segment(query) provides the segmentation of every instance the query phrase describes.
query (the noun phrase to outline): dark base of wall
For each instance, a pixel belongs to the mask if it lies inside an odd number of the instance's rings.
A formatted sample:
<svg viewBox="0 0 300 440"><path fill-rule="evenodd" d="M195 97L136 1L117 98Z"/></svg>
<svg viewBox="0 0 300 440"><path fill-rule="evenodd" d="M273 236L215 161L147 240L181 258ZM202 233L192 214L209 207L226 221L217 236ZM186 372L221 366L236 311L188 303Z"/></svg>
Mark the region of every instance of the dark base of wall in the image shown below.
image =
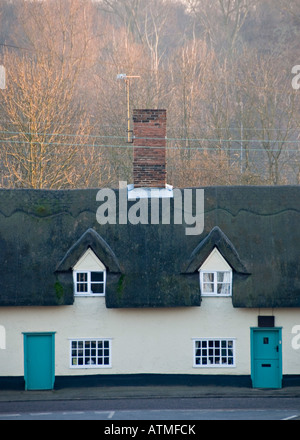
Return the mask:
<svg viewBox="0 0 300 440"><path fill-rule="evenodd" d="M106 375L72 376L57 376L55 379L55 389L71 388L76 387L92 387L101 386L105 387L124 386L192 386L224 386L252 388L251 376L215 375L174 375L144 374L137 374L135 375ZM23 377L0 377L0 390L25 390L25 382ZM283 377L283 388L287 387L300 386L300 375L288 375Z"/></svg>
<svg viewBox="0 0 300 440"><path fill-rule="evenodd" d="M300 386L300 375L285 375L287 376L283 376L283 387L289 387Z"/></svg>
<svg viewBox="0 0 300 440"><path fill-rule="evenodd" d="M0 377L0 391L3 390L24 390L25 388L25 382L24 377Z"/></svg>
<svg viewBox="0 0 300 440"><path fill-rule="evenodd" d="M141 375L131 375L87 376L65 377L56 377L55 386L56 389L71 387L84 387L101 386L105 387L122 386L204 386L226 386L247 387L251 387L252 385L250 376L231 376L177 375L139 374Z"/></svg>

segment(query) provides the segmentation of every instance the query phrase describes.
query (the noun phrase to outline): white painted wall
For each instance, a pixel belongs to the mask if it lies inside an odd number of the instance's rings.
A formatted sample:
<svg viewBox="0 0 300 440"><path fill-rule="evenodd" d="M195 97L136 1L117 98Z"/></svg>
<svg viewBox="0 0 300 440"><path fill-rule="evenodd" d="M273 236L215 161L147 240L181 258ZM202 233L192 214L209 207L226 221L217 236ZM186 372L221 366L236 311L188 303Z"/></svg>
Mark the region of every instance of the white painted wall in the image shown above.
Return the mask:
<svg viewBox="0 0 300 440"><path fill-rule="evenodd" d="M217 374L250 375L250 327L257 327L257 315L271 315L273 310L243 309L233 309L231 298L203 298L201 308L112 310L105 307L105 298L75 298L74 306L0 308L0 326L5 329L6 339L6 349L0 349L0 376L24 376L23 345L23 332L56 332L55 339L55 375L124 374L156 373L161 374ZM69 355L69 338L112 338L112 369L71 369ZM193 368L193 339L198 337L219 338L236 338L236 368ZM283 328L283 374L300 374L300 350L293 349L292 340L295 336L292 332L293 327L300 324L300 316L299 309L274 309L275 325Z"/></svg>

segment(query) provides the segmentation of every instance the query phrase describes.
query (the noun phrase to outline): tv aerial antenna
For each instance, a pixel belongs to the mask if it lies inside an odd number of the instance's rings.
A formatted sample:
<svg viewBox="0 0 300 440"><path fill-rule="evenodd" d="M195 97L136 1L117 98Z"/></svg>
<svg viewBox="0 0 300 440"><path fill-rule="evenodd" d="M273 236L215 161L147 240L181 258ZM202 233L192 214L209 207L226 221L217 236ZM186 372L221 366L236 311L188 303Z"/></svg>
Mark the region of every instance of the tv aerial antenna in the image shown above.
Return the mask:
<svg viewBox="0 0 300 440"><path fill-rule="evenodd" d="M131 79L140 78L140 76L130 76L126 74L122 73L117 75L117 80L121 80L125 81L126 86L127 106L127 142L129 143L133 143L131 135L132 132L131 127L130 106L130 81Z"/></svg>

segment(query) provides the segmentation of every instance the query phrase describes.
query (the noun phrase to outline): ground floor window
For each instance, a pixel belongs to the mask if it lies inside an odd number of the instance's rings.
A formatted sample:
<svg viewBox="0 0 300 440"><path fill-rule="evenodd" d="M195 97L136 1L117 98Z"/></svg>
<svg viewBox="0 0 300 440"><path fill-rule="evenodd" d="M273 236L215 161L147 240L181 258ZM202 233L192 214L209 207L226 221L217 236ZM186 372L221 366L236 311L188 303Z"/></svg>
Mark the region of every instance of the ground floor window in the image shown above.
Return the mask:
<svg viewBox="0 0 300 440"><path fill-rule="evenodd" d="M71 339L70 342L70 368L111 368L111 340L107 339Z"/></svg>
<svg viewBox="0 0 300 440"><path fill-rule="evenodd" d="M194 367L235 367L235 341L233 338L231 339L224 338L220 339L208 339L201 338L197 339L194 339Z"/></svg>

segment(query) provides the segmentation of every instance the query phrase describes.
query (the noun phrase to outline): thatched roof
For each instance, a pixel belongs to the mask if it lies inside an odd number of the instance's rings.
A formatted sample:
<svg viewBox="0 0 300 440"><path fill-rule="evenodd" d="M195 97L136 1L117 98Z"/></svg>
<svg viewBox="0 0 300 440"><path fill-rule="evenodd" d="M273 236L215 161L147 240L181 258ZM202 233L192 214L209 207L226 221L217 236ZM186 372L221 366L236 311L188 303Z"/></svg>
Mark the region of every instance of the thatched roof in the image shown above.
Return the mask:
<svg viewBox="0 0 300 440"><path fill-rule="evenodd" d="M145 225L99 225L95 215L100 203L96 201L97 190L49 191L27 190L0 190L0 306L68 305L73 303L72 268L87 248L91 247L107 269L106 306L112 308L167 307L188 307L201 305L198 269L215 246L233 268L233 306L238 307L300 307L300 266L299 262L300 228L300 187L213 187L205 189L205 222L203 234L188 237L185 233L186 225L174 225L171 212L171 225ZM115 190L117 201L119 192ZM135 202L128 202L129 207Z"/></svg>

